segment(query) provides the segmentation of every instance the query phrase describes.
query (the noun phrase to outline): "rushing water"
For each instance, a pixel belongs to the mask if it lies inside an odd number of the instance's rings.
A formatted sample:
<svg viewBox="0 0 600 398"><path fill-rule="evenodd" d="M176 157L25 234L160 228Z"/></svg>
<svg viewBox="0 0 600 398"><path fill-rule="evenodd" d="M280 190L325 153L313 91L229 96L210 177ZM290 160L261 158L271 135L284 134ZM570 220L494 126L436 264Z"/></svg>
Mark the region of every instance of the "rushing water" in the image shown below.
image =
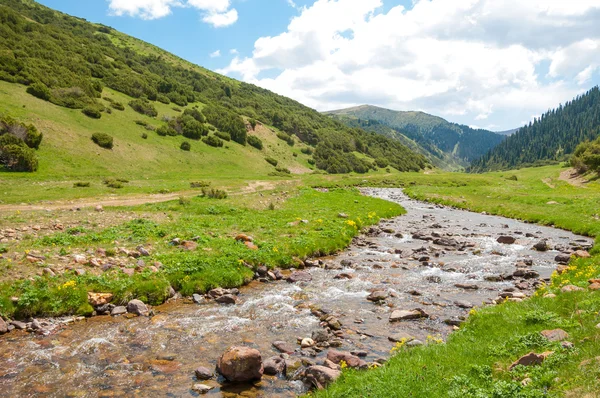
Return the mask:
<svg viewBox="0 0 600 398"><path fill-rule="evenodd" d="M165 397L196 396L191 387L195 382L194 369L199 366L214 367L219 356L231 345L248 345L260 350L264 359L279 354L270 344L278 340L297 345L297 338L310 337L311 332L321 328L319 319L312 315L309 306L319 306L337 316L343 325L343 351L361 350L368 351L367 362L388 356L393 344L387 337L404 330L424 342L428 335L444 337L453 329L443 321L466 316L469 310L467 304L480 305L521 281L491 282L489 276L513 274L517 261L524 259L534 260L532 268L544 278L557 266L554 261L557 251L537 252L530 248L543 237L553 246L588 245L591 241L564 231L502 218L435 206L410 200L397 189L368 189L367 194L399 203L407 209L407 215L383 222L369 234L358 239L348 250L335 257L322 259L329 269L311 268L312 282L293 284L284 281L265 284L256 282L241 289L238 305L225 306L209 302L200 305L182 301L166 304L155 309L157 315L150 318L96 317L61 328L47 336L29 335L24 332L13 332L0 338L0 389L2 396L19 397L77 397L116 396ZM214 380L202 383L215 387L208 396L294 396L307 390L301 381L289 381L282 377L265 376L261 382L245 385L233 385ZM392 310L421 308L431 315L429 319L391 323L388 319ZM439 246L431 242L411 238L417 232L454 239L460 243L458 248ZM377 305L365 299L373 289L385 290L392 295L385 305ZM514 245L499 244L496 240L500 234L519 238ZM477 290L459 289L456 284L476 284ZM353 279L333 279L340 273L352 274ZM315 357L306 357L317 364L325 354L326 350Z"/></svg>

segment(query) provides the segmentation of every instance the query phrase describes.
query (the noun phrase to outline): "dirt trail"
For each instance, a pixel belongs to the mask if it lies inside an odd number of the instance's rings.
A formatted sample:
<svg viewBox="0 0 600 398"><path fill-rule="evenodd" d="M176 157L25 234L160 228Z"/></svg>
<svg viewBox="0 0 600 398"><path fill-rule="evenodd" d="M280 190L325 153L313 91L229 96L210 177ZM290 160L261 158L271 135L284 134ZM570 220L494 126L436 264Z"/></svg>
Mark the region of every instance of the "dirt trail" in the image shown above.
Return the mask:
<svg viewBox="0 0 600 398"><path fill-rule="evenodd" d="M588 181L584 177L579 175L572 167L560 173L559 180L564 181L575 187L585 187L585 185Z"/></svg>
<svg viewBox="0 0 600 398"><path fill-rule="evenodd" d="M66 210L76 208L85 208L94 207L99 205L105 207L132 206L150 203L157 203L169 201L184 197L196 195L200 192L197 190L182 191L164 194L142 194L122 196L91 198L85 198L73 200L55 201L46 203L28 204L10 204L0 205L0 212L54 210ZM230 193L232 196L252 193L265 190L271 190L276 187L276 183L268 181L249 181L247 186L243 187L237 192Z"/></svg>

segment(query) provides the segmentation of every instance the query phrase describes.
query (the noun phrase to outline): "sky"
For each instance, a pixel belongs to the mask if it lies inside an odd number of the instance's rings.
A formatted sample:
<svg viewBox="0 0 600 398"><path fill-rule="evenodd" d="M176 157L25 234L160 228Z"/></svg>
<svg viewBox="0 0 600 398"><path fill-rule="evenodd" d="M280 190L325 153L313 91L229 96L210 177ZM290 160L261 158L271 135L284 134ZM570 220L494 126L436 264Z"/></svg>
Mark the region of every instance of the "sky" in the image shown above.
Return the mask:
<svg viewBox="0 0 600 398"><path fill-rule="evenodd" d="M454 122L499 131L520 127L546 111L600 84L600 0L235 0L38 0L43 4L67 13L109 26L158 46L190 61L220 73L260 86L289 97L320 111L370 104L396 110L418 110L437 115Z"/></svg>

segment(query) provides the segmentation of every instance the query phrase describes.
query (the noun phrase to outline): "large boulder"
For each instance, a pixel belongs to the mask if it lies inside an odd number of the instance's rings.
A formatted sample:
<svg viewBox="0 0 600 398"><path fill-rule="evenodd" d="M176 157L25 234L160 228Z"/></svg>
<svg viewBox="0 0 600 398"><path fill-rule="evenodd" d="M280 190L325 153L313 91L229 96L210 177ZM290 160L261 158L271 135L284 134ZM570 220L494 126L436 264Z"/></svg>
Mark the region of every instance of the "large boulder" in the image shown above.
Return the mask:
<svg viewBox="0 0 600 398"><path fill-rule="evenodd" d="M305 380L316 388L321 389L323 388L341 376L341 371L329 368L324 366L314 365L306 369L305 374Z"/></svg>
<svg viewBox="0 0 600 398"><path fill-rule="evenodd" d="M217 371L228 380L232 382L244 382L261 379L264 371L261 354L258 350L247 347L230 347L219 359L217 365Z"/></svg>
<svg viewBox="0 0 600 398"><path fill-rule="evenodd" d="M113 298L113 294L111 293L100 293L88 292L88 303L94 307L102 306L111 302Z"/></svg>
<svg viewBox="0 0 600 398"><path fill-rule="evenodd" d="M8 332L8 326L4 320L0 317L0 335L4 334Z"/></svg>
<svg viewBox="0 0 600 398"><path fill-rule="evenodd" d="M515 238L511 236L499 236L501 237L497 238L497 242L503 244L513 244L516 242L516 238Z"/></svg>
<svg viewBox="0 0 600 398"><path fill-rule="evenodd" d="M127 307L127 312L132 313L140 316L144 316L148 315L149 311L147 306L141 301L136 299L135 299L128 302Z"/></svg>
<svg viewBox="0 0 600 398"><path fill-rule="evenodd" d="M282 341L276 341L272 343L272 344L276 349L283 353L290 354L294 353L295 349L296 348L292 345L286 342Z"/></svg>

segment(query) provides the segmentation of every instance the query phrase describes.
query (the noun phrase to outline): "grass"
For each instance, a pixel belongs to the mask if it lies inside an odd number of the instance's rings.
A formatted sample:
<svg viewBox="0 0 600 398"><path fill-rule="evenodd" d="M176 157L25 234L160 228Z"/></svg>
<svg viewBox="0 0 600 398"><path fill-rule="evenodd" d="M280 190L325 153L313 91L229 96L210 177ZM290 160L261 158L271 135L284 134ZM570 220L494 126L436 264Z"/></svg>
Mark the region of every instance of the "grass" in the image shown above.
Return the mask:
<svg viewBox="0 0 600 398"><path fill-rule="evenodd" d="M388 218L402 214L404 210L399 206L382 200L361 196L355 189L340 189L325 193L303 188L291 194L278 193L278 207L273 208L258 195L252 199L238 197L220 200L201 197L157 204L151 204L125 209L146 216L106 228L79 227L27 240L8 248L9 252L17 254L16 266L8 255L0 260L0 270L15 266L39 268L46 266L29 264L17 253L28 253L30 249L42 251L48 258L104 248L118 254L115 243L132 249L141 244L152 247L151 257L143 259L149 264L156 260L164 264L156 274L148 270L129 277L118 268L100 274L87 266L87 275L77 276L71 272L52 277L35 277L32 281L25 279L16 282L6 281L0 286L0 311L4 316L17 317L87 313L87 291L113 292L116 302L123 303L135 297L154 305L165 301L170 285L185 295L204 292L217 286L236 287L248 282L254 274L253 270L260 265L286 268L309 256L330 254L346 247L363 226L374 224L381 218ZM234 239L239 232L253 236L259 250L251 250ZM170 242L175 238L197 241L198 250L186 251ZM346 219L337 216L341 210L351 217ZM163 221L152 221L154 214L160 214ZM10 297L19 297L16 303Z"/></svg>

